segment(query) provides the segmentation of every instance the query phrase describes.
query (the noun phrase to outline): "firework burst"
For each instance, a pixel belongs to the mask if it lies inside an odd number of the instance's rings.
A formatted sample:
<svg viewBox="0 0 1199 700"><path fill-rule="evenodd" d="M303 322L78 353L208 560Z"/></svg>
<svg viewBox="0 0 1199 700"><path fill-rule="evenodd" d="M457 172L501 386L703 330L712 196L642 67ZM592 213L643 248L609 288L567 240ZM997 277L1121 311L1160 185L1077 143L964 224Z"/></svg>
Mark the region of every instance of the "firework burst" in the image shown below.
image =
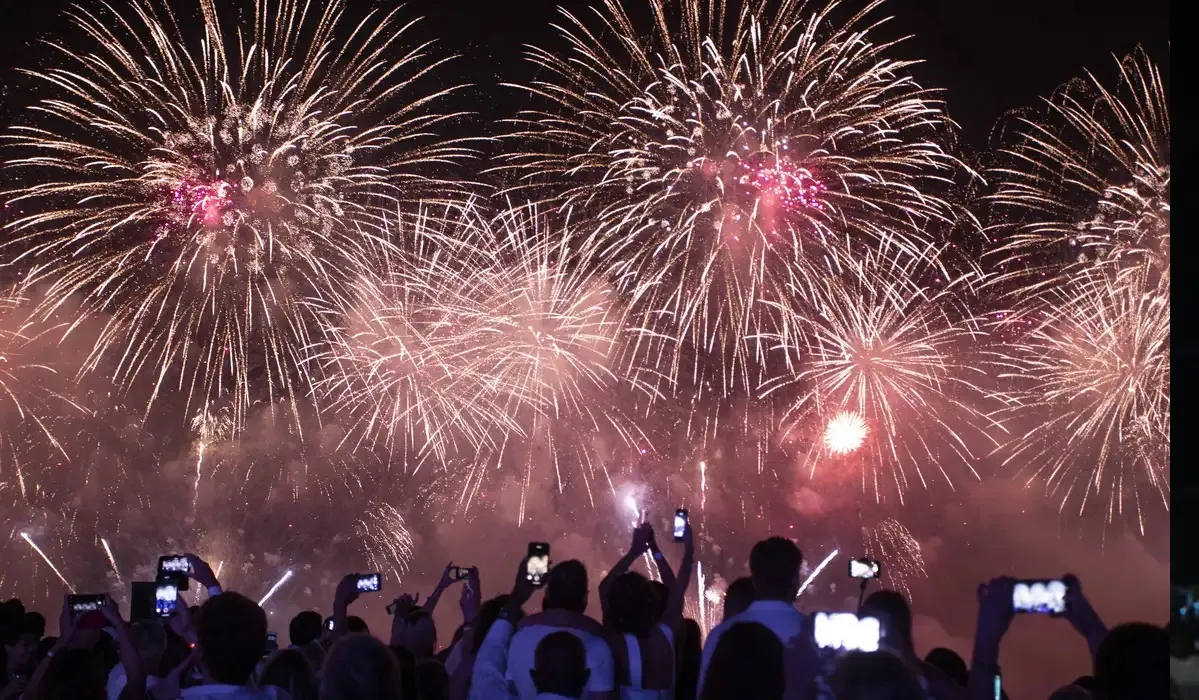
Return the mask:
<svg viewBox="0 0 1199 700"><path fill-rule="evenodd" d="M1005 415L1022 428L1005 448L1007 465L1015 465L1032 480L1044 480L1046 491L1060 499L1062 511L1075 504L1080 515L1090 503L1098 502L1108 521L1125 512L1135 513L1142 535L1144 531L1145 488L1156 493L1165 510L1169 510L1170 301L1153 290L1117 283L1104 274L1102 280L1087 283L1080 294L1041 294L1056 310L1033 320L1019 342L1010 346L998 357L1002 377L1012 380L1015 387L1004 396L1010 402Z"/></svg>
<svg viewBox="0 0 1199 700"><path fill-rule="evenodd" d="M26 72L46 94L6 136L11 171L24 185L10 193L12 203L33 212L13 219L5 247L28 267L27 283L46 287L47 311L75 296L109 321L93 353L92 370L104 356L116 359L115 380L127 385L140 378L150 383L150 404L164 391L181 390L187 397L186 415L209 410L209 402L230 403L238 428L255 400L297 402L309 382L304 358L315 324L310 306L341 295L384 243L378 233L383 214L401 203L447 189L447 183L427 177L428 169L459 160L469 153L462 142L436 140L432 132L451 115L437 110L450 87L425 91L425 78L442 65L428 43L410 42L413 23L402 24L399 10L371 13L355 25L347 20L344 2L256 0L251 31L228 34L211 0L199 0L204 29L186 36L174 11L158 0L138 0L120 10L105 2L71 8L67 19L97 47L86 52L48 41L58 60L45 69Z"/></svg>
<svg viewBox="0 0 1199 700"><path fill-rule="evenodd" d="M1144 490L1155 491L1168 511L1170 332L1170 127L1165 89L1158 67L1140 50L1123 60L1117 87L1111 91L1093 76L1068 83L1050 98L1043 113L1021 115L1004 135L1003 164L994 169L993 231L1001 243L993 253L1000 268L993 281L1008 293L1012 309L998 315L997 328L1012 342L996 350L996 359L1010 385L1004 388L1002 416L1016 428L1006 461L1044 481L1048 492L1060 498L1063 511L1075 503L1080 514L1092 503L1101 503L1108 523L1121 513L1135 512L1141 534L1145 532Z"/></svg>
<svg viewBox="0 0 1199 700"><path fill-rule="evenodd" d="M1064 285L1074 288L1094 282L1098 294L1109 288L1104 278L1141 287L1145 278L1164 296L1169 296L1170 222L1170 129L1168 105L1160 71L1140 49L1120 63L1120 78L1116 91L1108 90L1094 76L1069 82L1049 99L1043 112L1019 115L1001 137L1000 164L987 175L995 182L992 234L1001 242L993 254L1001 271L994 281L1015 291L1020 298L1034 297L1043 290Z"/></svg>
<svg viewBox="0 0 1199 700"><path fill-rule="evenodd" d="M717 0L651 0L652 32L645 37L621 3L608 0L589 21L564 9L560 31L569 50L532 49L528 56L544 76L522 87L546 104L517 118L512 142L520 144L501 167L524 187L545 189L559 206L572 208L596 224L596 258L632 303L638 326L650 329L630 348L640 362L673 381L725 399L733 390L755 390L769 364L790 370L794 358L777 353L764 337L786 331L789 288L808 278L828 246L869 248L885 241L893 253L913 257L924 251L925 228L951 217L949 205L928 193L931 182L949 176L958 164L941 147L952 126L932 94L911 82L908 63L887 58L888 44L871 42L877 1L839 26L831 21L837 2L814 10L802 2L753 0L734 13Z"/></svg>
<svg viewBox="0 0 1199 700"><path fill-rule="evenodd" d="M902 502L912 473L924 488L938 476L952 487L954 471L978 478L971 443L986 419L980 409L986 391L975 381L980 371L965 359L982 336L976 320L965 304L972 280L968 275L944 282L935 267L923 266L934 280L925 286L913 283L925 276L917 266L897 270L866 259L840 276L830 274L811 300L816 311L801 321L805 366L800 372L764 387L767 394L785 387L797 387L802 393L785 421L792 429L819 433L805 459L813 473L817 467L841 469L860 465L862 486L882 500L888 480Z"/></svg>

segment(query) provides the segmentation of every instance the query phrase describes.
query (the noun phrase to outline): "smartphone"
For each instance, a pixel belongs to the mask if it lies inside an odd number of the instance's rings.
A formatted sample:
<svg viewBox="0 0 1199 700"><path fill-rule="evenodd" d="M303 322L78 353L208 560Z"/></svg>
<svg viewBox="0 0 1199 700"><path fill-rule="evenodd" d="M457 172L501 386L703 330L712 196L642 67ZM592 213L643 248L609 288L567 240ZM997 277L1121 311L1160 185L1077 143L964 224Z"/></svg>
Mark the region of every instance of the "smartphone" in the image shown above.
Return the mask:
<svg viewBox="0 0 1199 700"><path fill-rule="evenodd" d="M357 574L356 589L360 592L379 592L381 587L381 577L379 573L374 573L370 574Z"/></svg>
<svg viewBox="0 0 1199 700"><path fill-rule="evenodd" d="M874 560L862 558L863 559L850 559L848 565L848 573L851 578L862 580L876 579L880 577L881 573L881 566L879 562Z"/></svg>
<svg viewBox="0 0 1199 700"><path fill-rule="evenodd" d="M155 619L155 605L156 583L152 581L133 581L131 585L130 612L130 623Z"/></svg>
<svg viewBox="0 0 1199 700"><path fill-rule="evenodd" d="M550 567L550 548L548 543L533 542L528 545L527 565L526 578L536 587L543 586Z"/></svg>
<svg viewBox="0 0 1199 700"><path fill-rule="evenodd" d="M993 696L994 700L1002 700L1003 693L1002 692L1002 685L1000 672L996 671L993 682Z"/></svg>
<svg viewBox="0 0 1199 700"><path fill-rule="evenodd" d="M676 510L673 522L673 538L676 543L682 541L688 520L688 510L680 508Z"/></svg>
<svg viewBox="0 0 1199 700"><path fill-rule="evenodd" d="M472 571L472 567L454 567L450 572L451 580L455 581L468 579Z"/></svg>
<svg viewBox="0 0 1199 700"><path fill-rule="evenodd" d="M871 652L878 650L881 633L881 626L878 619L871 617L859 617L852 613L828 613L822 612L815 615L813 633L818 648L849 651L853 650Z"/></svg>
<svg viewBox="0 0 1199 700"><path fill-rule="evenodd" d="M273 632L268 632L267 637L267 641L265 653L268 655L278 650L279 648L277 638L277 633Z"/></svg>
<svg viewBox="0 0 1199 700"><path fill-rule="evenodd" d="M1066 613L1066 597L1069 588L1062 580L1029 580L1015 582L1013 588L1012 611L1016 613L1038 613L1056 616Z"/></svg>
<svg viewBox="0 0 1199 700"><path fill-rule="evenodd" d="M326 630L330 632L334 630L334 617L330 617L325 620L324 626Z"/></svg>
<svg viewBox="0 0 1199 700"><path fill-rule="evenodd" d="M81 614L98 610L105 605L106 597L104 594L73 594L68 596L68 603L72 612L76 614Z"/></svg>
<svg viewBox="0 0 1199 700"><path fill-rule="evenodd" d="M179 589L175 582L169 576L162 580L156 581L154 610L157 617L171 617L176 611L177 601L179 593Z"/></svg>
<svg viewBox="0 0 1199 700"><path fill-rule="evenodd" d="M157 579L161 581L166 580L172 580L177 588L186 591L189 583L190 563L185 555L174 554L160 557L158 562Z"/></svg>

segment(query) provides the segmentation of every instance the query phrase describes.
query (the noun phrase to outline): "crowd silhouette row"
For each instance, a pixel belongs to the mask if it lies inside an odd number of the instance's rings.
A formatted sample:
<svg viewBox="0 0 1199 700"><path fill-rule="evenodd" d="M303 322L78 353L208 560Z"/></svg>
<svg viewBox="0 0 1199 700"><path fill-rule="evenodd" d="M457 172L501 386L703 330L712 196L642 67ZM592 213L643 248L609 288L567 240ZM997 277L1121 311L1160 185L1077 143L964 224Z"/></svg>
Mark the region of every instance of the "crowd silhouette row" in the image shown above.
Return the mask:
<svg viewBox="0 0 1199 700"><path fill-rule="evenodd" d="M346 575L333 595L331 617L305 610L291 619L286 648L276 648L262 607L235 591L224 591L206 561L188 553L188 577L208 591L204 604L188 607L181 593L172 613L128 623L110 598L86 611L65 595L56 637L46 637L46 618L12 599L0 607L0 699L217 700L479 700L589 698L708 700L999 700L1007 697L999 664L1000 643L1014 616L1013 593L1019 582L1005 576L980 585L973 654L969 664L952 650L936 648L921 659L914 649L910 606L900 593L883 589L865 597L857 611L806 614L796 609L802 554L793 540L774 536L756 544L748 556L749 576L730 583L724 596L724 619L703 638L697 622L684 616L684 600L690 585L694 554L690 526L680 531L681 560L675 573L647 523L635 528L631 547L598 584L599 617L587 616L591 584L586 566L576 559L557 563L538 576L527 558L518 564L510 592L482 601L477 569L448 566L437 589L425 600L402 594L387 606L392 623L387 644L372 634L363 620L348 613L362 592L359 576ZM1171 632L1145 622L1107 628L1087 600L1078 579L1066 575L1064 616L1086 641L1094 664L1090 672L1063 686L1050 699L1144 700L1182 696L1170 677ZM462 621L447 644L440 642L432 614L444 592L460 583ZM629 569L646 554L656 565L655 581ZM538 588L545 587L541 612L524 610Z"/></svg>

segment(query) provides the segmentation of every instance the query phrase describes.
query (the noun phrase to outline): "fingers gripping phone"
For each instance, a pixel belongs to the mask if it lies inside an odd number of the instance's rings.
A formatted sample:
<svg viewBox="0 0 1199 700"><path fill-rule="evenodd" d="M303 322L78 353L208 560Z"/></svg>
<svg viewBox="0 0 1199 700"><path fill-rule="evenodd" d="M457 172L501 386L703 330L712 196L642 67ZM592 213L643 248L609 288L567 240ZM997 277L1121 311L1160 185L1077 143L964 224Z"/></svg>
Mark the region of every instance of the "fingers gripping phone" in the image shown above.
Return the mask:
<svg viewBox="0 0 1199 700"><path fill-rule="evenodd" d="M464 580L468 579L473 571L473 567L455 567L450 570L450 577L452 581Z"/></svg>
<svg viewBox="0 0 1199 700"><path fill-rule="evenodd" d="M878 579L881 575L881 565L878 561L864 558L858 559L850 559L848 566L848 573L851 578L862 580Z"/></svg>
<svg viewBox="0 0 1199 700"><path fill-rule="evenodd" d="M673 538L675 542L682 542L688 522L688 510L680 508L676 510L673 522Z"/></svg>
<svg viewBox="0 0 1199 700"><path fill-rule="evenodd" d="M859 617L852 613L830 613L822 612L815 615L813 632L816 645L822 649L850 651L854 650L872 652L878 650L881 633L881 626L878 619L871 617Z"/></svg>
<svg viewBox="0 0 1199 700"><path fill-rule="evenodd" d="M533 542L528 545L526 572L526 579L536 587L544 586L550 567L550 548L548 543Z"/></svg>
<svg viewBox="0 0 1199 700"><path fill-rule="evenodd" d="M381 575L378 573L370 574L357 574L356 589L360 592L379 592L381 589Z"/></svg>
<svg viewBox="0 0 1199 700"><path fill-rule="evenodd" d="M1015 582L1013 586L1012 611L1016 613L1037 613L1058 616L1065 614L1067 609L1066 598L1069 588L1067 584L1060 580L1028 580Z"/></svg>

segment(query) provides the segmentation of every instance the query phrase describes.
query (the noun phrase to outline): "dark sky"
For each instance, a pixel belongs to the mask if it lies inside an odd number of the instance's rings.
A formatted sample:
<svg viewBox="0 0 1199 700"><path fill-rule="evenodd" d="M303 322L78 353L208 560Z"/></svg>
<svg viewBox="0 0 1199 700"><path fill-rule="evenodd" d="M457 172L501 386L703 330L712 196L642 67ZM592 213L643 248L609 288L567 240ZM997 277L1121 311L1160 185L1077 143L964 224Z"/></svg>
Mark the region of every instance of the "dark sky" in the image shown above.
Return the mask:
<svg viewBox="0 0 1199 700"><path fill-rule="evenodd" d="M886 30L895 37L913 35L898 52L905 57L926 60L917 75L927 86L944 88L952 116L963 126L967 144L983 147L992 124L1004 111L1031 103L1086 67L1104 75L1115 71L1111 53L1126 54L1138 43L1144 43L1156 60L1168 60L1168 0L893 0L879 11L896 17ZM428 32L467 57L456 67L480 88L473 93L475 107L498 117L511 106L511 98L488 88L505 76L522 74L520 46L546 39L559 2L552 0L412 0L409 4L414 11L427 17ZM54 36L59 13L69 4L66 0L0 0L4 21L0 27L0 68L29 63L26 48L32 38ZM569 0L565 5L577 7L599 0ZM865 4L864 0L848 0L845 4L853 10Z"/></svg>

